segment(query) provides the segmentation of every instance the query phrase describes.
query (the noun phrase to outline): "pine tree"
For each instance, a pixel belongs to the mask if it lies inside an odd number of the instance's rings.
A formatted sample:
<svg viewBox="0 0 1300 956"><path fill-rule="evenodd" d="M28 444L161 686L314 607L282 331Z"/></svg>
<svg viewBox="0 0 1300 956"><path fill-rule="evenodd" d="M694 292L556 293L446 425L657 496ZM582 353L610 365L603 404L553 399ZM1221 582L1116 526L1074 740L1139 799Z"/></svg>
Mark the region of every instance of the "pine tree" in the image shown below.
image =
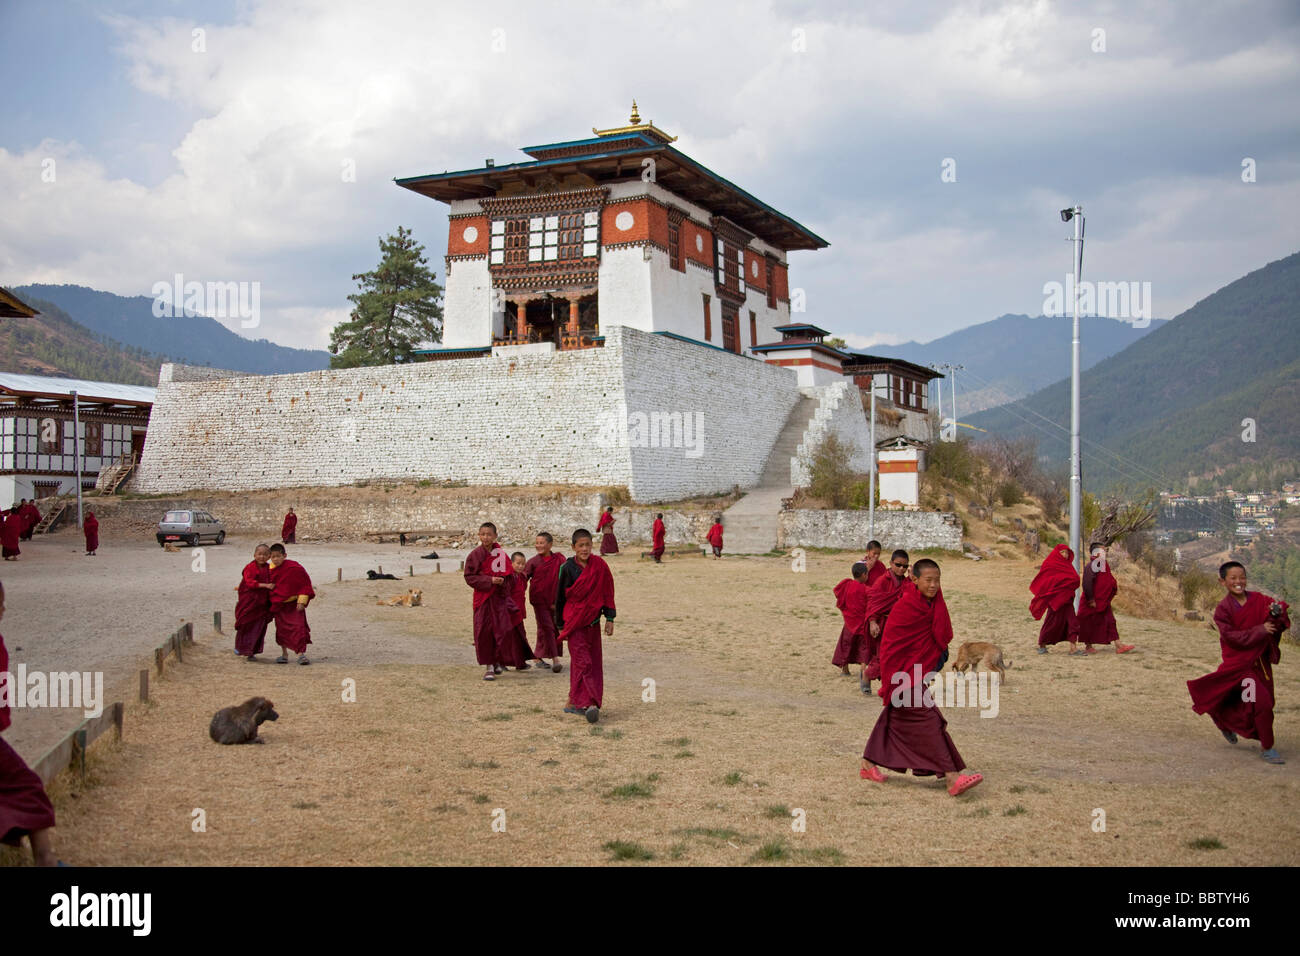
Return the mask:
<svg viewBox="0 0 1300 956"><path fill-rule="evenodd" d="M332 369L410 362L414 348L441 341L441 287L436 283L434 273L426 267L423 246L413 240L411 231L399 226L397 233L380 240L381 261L376 271L353 275L362 291L348 297L355 307L348 320L332 329L330 347Z"/></svg>

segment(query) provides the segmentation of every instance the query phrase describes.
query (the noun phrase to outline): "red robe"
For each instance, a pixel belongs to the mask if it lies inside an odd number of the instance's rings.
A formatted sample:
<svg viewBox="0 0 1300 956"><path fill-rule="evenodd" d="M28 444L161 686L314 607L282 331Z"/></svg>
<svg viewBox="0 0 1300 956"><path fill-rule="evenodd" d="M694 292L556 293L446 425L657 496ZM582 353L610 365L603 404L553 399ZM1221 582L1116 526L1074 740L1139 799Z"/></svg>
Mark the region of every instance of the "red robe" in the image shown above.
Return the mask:
<svg viewBox="0 0 1300 956"><path fill-rule="evenodd" d="M473 589L473 631L477 662L483 666L500 665L519 666L502 657L510 645L513 630L510 618L510 581L513 570L509 556L499 543L490 550L480 545L467 556L463 571L466 583ZM492 577L505 578L505 583L498 585L492 583Z"/></svg>
<svg viewBox="0 0 1300 956"><path fill-rule="evenodd" d="M83 531L85 538L87 552L93 552L97 550L99 543L99 523L94 514L88 512L83 520Z"/></svg>
<svg viewBox="0 0 1300 956"><path fill-rule="evenodd" d="M666 531L664 523L661 519L656 518L652 526L652 555L657 559L661 557L665 551L665 545Z"/></svg>
<svg viewBox="0 0 1300 956"><path fill-rule="evenodd" d="M1044 560L1030 586L1033 597L1030 603L1030 612L1035 620L1044 619L1038 642L1039 646L1055 644L1063 640L1078 641L1079 623L1073 607L1073 597L1080 584L1079 574L1073 567L1074 552L1064 544L1055 547Z"/></svg>
<svg viewBox="0 0 1300 956"><path fill-rule="evenodd" d="M843 617L843 626L832 659L833 666L843 667L850 663L865 665L869 662L866 615L868 592L865 582L850 577L839 582L833 590L837 606Z"/></svg>
<svg viewBox="0 0 1300 956"><path fill-rule="evenodd" d="M42 518L38 508L32 503L28 503L18 512L24 521L22 537L26 540L30 540L33 534L35 528L40 522Z"/></svg>
<svg viewBox="0 0 1300 956"><path fill-rule="evenodd" d="M609 530L603 532L600 545L600 555L619 553L618 543L612 529L615 522L613 515L607 512L602 512L598 520L597 529L598 533L608 526Z"/></svg>
<svg viewBox="0 0 1300 956"><path fill-rule="evenodd" d="M20 555L19 541L21 533L22 519L15 513L0 515L0 553L6 558Z"/></svg>
<svg viewBox="0 0 1300 956"><path fill-rule="evenodd" d="M298 518L296 514L288 513L285 517L282 526L281 535L282 543L286 544L295 543L295 531Z"/></svg>
<svg viewBox="0 0 1300 956"><path fill-rule="evenodd" d="M535 653L538 658L556 658L563 654L554 620L554 609L559 570L565 560L562 554L551 552L544 557L538 553L528 561L524 573L529 582L529 601L533 606L536 625L536 640Z"/></svg>
<svg viewBox="0 0 1300 956"><path fill-rule="evenodd" d="M908 579L904 577L897 577L892 572L886 574L873 586L869 588L866 612L868 661L867 662L867 680L875 680L880 678L879 646L890 611L902 593L902 586ZM875 637L871 636L869 625L874 620L880 628L880 634Z"/></svg>
<svg viewBox="0 0 1300 956"><path fill-rule="evenodd" d="M511 633L503 660L508 661L512 666L520 667L536 657L528 643L524 623L526 615L526 601L527 579L523 573L512 572L508 581L511 605L510 615Z"/></svg>
<svg viewBox="0 0 1300 956"><path fill-rule="evenodd" d="M723 524L715 522L708 531L706 535L706 539L716 551L720 551L723 547Z"/></svg>
<svg viewBox="0 0 1300 956"><path fill-rule="evenodd" d="M1099 645L1112 644L1118 640L1117 626L1111 604L1113 598L1117 592L1117 582L1107 563L1103 562L1102 571L1095 571L1091 562L1085 566L1083 577L1083 598L1077 611L1079 639L1087 645ZM1090 606L1088 602L1090 597L1096 607Z"/></svg>
<svg viewBox="0 0 1300 956"><path fill-rule="evenodd" d="M264 639L271 617L271 591L258 585L272 581L270 564L259 565L255 560L249 562L242 571L235 614L235 649L240 655L247 656L261 653L264 648Z"/></svg>
<svg viewBox="0 0 1300 956"><path fill-rule="evenodd" d="M0 842L12 846L20 846L21 838L35 831L55 827L54 810L40 779L5 740L0 739ZM0 636L0 675L9 672L9 656L2 636ZM9 727L11 721L9 705L0 703L0 732Z"/></svg>
<svg viewBox="0 0 1300 956"><path fill-rule="evenodd" d="M303 654L307 646L312 643L305 609L299 610L297 606L297 595L304 594L314 598L315 594L308 574L301 564L291 559L286 559L277 567L270 569L270 579L274 586L270 593L270 600L276 627L276 642L287 652Z"/></svg>
<svg viewBox="0 0 1300 956"><path fill-rule="evenodd" d="M869 569L866 582L868 588L874 587L882 577L890 572L890 566L888 562L878 559Z"/></svg>
<svg viewBox="0 0 1300 956"><path fill-rule="evenodd" d="M864 758L874 764L900 773L910 769L917 777L959 771L966 766L946 730L946 721L918 679L934 669L953 637L952 625L941 590L931 602L922 597L914 582L902 584L901 593L887 619L880 646L883 708L864 751Z"/></svg>
<svg viewBox="0 0 1300 956"><path fill-rule="evenodd" d="M600 707L603 699L603 656L600 622L602 608L615 609L614 584L608 564L599 556L591 555L578 577L566 590L560 641L569 641L570 665L570 684L569 705L585 709L590 706Z"/></svg>
<svg viewBox="0 0 1300 956"><path fill-rule="evenodd" d="M1272 665L1280 660L1280 641L1282 633L1291 627L1285 601L1276 634L1269 635L1262 625L1270 619L1268 612L1273 599L1259 592L1247 591L1247 602L1241 606L1233 595L1226 595L1215 610L1214 621L1220 632L1222 663L1215 672L1187 682L1196 714L1208 713L1217 727L1249 739L1258 739L1263 750L1274 748L1273 711L1275 700Z"/></svg>

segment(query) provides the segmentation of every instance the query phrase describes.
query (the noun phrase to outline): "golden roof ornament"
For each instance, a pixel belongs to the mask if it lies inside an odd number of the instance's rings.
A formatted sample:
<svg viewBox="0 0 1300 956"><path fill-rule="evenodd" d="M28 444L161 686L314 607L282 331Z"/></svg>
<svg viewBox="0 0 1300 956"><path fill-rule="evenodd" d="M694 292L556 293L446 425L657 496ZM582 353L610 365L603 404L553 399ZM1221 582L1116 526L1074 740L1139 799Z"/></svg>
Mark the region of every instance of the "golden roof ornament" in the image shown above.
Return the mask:
<svg viewBox="0 0 1300 956"><path fill-rule="evenodd" d="M665 144L675 142L678 137L670 135L654 126L653 121L642 122L635 98L632 103L632 109L629 118L629 125L622 127L600 130L593 127L591 132L602 137L637 132L647 134Z"/></svg>

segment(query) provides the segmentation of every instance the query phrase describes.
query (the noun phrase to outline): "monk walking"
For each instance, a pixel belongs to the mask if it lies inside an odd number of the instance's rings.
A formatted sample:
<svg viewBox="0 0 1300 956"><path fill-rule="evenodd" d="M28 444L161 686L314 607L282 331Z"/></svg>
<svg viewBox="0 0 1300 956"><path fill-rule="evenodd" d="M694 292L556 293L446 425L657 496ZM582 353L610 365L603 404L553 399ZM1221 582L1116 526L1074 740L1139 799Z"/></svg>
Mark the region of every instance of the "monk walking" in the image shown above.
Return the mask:
<svg viewBox="0 0 1300 956"><path fill-rule="evenodd" d="M941 590L939 565L928 558L917 562L914 569L915 582L907 581L886 622L880 646L883 708L864 751L860 777L882 784L887 779L881 767L903 774L910 769L915 776L934 776L943 781L947 773L962 771L966 766L946 730L946 723L926 685L927 675L932 675L954 634ZM956 797L982 782L982 774L960 774L947 791Z"/></svg>
<svg viewBox="0 0 1300 956"><path fill-rule="evenodd" d="M888 573L888 569L880 560L883 545L877 540L872 539L868 544L863 562L868 567L868 577L866 582L868 588L874 587L879 580Z"/></svg>
<svg viewBox="0 0 1300 956"><path fill-rule="evenodd" d="M86 555L95 556L99 543L99 523L93 511L87 511L83 520L83 530L86 546Z"/></svg>
<svg viewBox="0 0 1300 956"><path fill-rule="evenodd" d="M569 641L570 667L570 693L564 713L584 714L589 724L598 722L603 696L603 662L600 619L605 618L604 634L611 637L616 613L613 577L608 565L601 557L592 554L592 535L585 529L577 529L572 538L575 555L564 564L559 573L556 601L556 621L560 631L560 641Z"/></svg>
<svg viewBox="0 0 1300 956"><path fill-rule="evenodd" d="M271 617L271 592L274 587L271 581L270 546L260 543L256 548L253 558L242 570L240 583L237 588L238 598L235 614L235 653L252 662L264 649L264 640Z"/></svg>
<svg viewBox="0 0 1300 956"><path fill-rule="evenodd" d="M28 837L36 866L52 866L59 865L53 849L51 832L55 824L55 812L40 779L7 742L0 738L0 843L19 848L24 836ZM8 728L11 722L9 699L9 687L0 696L0 733ZM0 679L10 681L9 655L2 635L0 635ZM5 605L3 585L0 585L0 618L3 618Z"/></svg>
<svg viewBox="0 0 1300 956"><path fill-rule="evenodd" d="M899 549L892 553L888 572L869 588L866 612L867 626L867 663L865 677L869 687L871 681L880 679L879 642L890 612L902 592L902 587L909 577L908 571L910 560L907 551Z"/></svg>
<svg viewBox="0 0 1300 956"><path fill-rule="evenodd" d="M553 551L553 536L547 532L540 532L535 538L536 554L526 563L524 573L529 583L528 602L532 604L536 623L535 654L538 659L550 659L552 672L559 673L563 670L559 659L563 654L555 622L555 605L559 571L565 560L563 555Z"/></svg>
<svg viewBox="0 0 1300 956"><path fill-rule="evenodd" d="M665 551L665 545L666 531L662 513L658 513L655 520L652 525L652 556L656 564L662 563L662 557Z"/></svg>
<svg viewBox="0 0 1300 956"><path fill-rule="evenodd" d="M1214 621L1220 632L1222 663L1215 672L1187 682L1196 714L1209 714L1225 739L1236 745L1240 736L1260 741L1262 759L1271 764L1282 764L1286 761L1276 751L1273 729L1275 695L1272 666L1280 661L1280 637L1290 626L1288 605L1259 592L1247 590L1247 571L1240 562L1230 561L1220 566L1219 575L1227 593L1215 610Z"/></svg>
<svg viewBox="0 0 1300 956"><path fill-rule="evenodd" d="M712 547L713 555L716 559L720 559L722 555L723 545L723 527L720 516L718 516L706 534L706 539Z"/></svg>
<svg viewBox="0 0 1300 956"><path fill-rule="evenodd" d="M526 566L525 558L522 552L515 552L511 557L512 570L508 577L511 632L502 655L503 662L520 670L530 669L529 661L535 659L534 651L528 644L524 622L526 617L526 601L527 579L524 573Z"/></svg>
<svg viewBox="0 0 1300 956"><path fill-rule="evenodd" d="M600 547L600 555L619 553L619 547L613 529L616 520L613 514L613 506L608 506L598 519L597 532L603 532Z"/></svg>
<svg viewBox="0 0 1300 956"><path fill-rule="evenodd" d="M860 664L860 688L865 693L870 693L870 685L867 676L868 653L867 642L867 622L866 618L868 591L866 584L867 570L865 563L857 562L851 566L851 577L841 580L833 589L837 607L842 612L843 626L832 659L832 664L839 667L842 675L849 675L849 663Z"/></svg>
<svg viewBox="0 0 1300 956"><path fill-rule="evenodd" d="M510 590L508 583L513 570L509 556L497 541L497 528L492 522L484 522L477 533L481 544L467 556L463 570L465 581L473 590L473 631L477 662L486 668L483 680L492 682L504 667L503 653L512 635L510 616Z"/></svg>
<svg viewBox="0 0 1300 956"><path fill-rule="evenodd" d="M1047 654L1049 646L1065 640L1069 641L1072 654L1084 654L1076 648L1079 635L1079 622L1073 604L1074 593L1080 587L1080 577L1073 564L1075 554L1066 544L1056 546L1043 561L1037 574L1030 584L1031 593L1030 612L1035 620L1043 619L1038 642L1038 654Z"/></svg>
<svg viewBox="0 0 1300 956"><path fill-rule="evenodd" d="M296 527L298 519L292 507L290 507L283 520L281 534L281 540L283 544L296 543Z"/></svg>
<svg viewBox="0 0 1300 956"><path fill-rule="evenodd" d="M21 553L19 542L21 534L22 519L16 514L16 509L11 508L8 513L0 513L0 553L5 561L16 561Z"/></svg>
<svg viewBox="0 0 1300 956"><path fill-rule="evenodd" d="M287 664L289 652L297 654L297 662L301 665L311 664L306 655L306 647L312 643L305 609L315 595L309 575L300 563L287 558L284 545L274 544L269 548L270 580L273 586L270 593L270 603L276 627L276 643L281 646L282 652L276 663Z"/></svg>
<svg viewBox="0 0 1300 956"><path fill-rule="evenodd" d="M19 516L23 519L21 539L27 541L32 539L35 527L39 524L41 517L39 510L35 507L34 503L23 499L19 509Z"/></svg>
<svg viewBox="0 0 1300 956"><path fill-rule="evenodd" d="M1119 643L1116 622L1111 603L1117 591L1117 582L1108 565L1106 547L1098 542L1089 546L1090 559L1085 566L1082 577L1082 599L1078 611L1079 638L1085 644L1085 653L1096 653L1095 645L1114 644L1115 653L1122 654L1134 650L1134 645Z"/></svg>

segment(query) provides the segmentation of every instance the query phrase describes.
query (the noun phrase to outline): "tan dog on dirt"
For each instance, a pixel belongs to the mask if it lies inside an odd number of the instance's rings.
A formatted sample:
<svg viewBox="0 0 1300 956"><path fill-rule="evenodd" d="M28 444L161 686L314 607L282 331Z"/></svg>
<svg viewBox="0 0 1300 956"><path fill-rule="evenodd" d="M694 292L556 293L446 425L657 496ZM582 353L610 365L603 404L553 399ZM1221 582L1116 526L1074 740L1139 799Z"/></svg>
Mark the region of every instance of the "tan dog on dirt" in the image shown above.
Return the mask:
<svg viewBox="0 0 1300 956"><path fill-rule="evenodd" d="M165 552L176 553L180 551L180 547L170 542L166 542L168 543L164 543L163 548Z"/></svg>
<svg viewBox="0 0 1300 956"><path fill-rule="evenodd" d="M421 606L422 600L422 590L417 588L408 590L406 594L393 597L386 600L377 601L377 606L393 606L416 607Z"/></svg>
<svg viewBox="0 0 1300 956"><path fill-rule="evenodd" d="M964 642L958 650L953 669L965 673L969 667L974 672L978 672L978 665L982 663L988 671L997 671L1001 680L1005 680L1005 668L1012 666L1010 661L1004 662L1000 648L990 642Z"/></svg>

